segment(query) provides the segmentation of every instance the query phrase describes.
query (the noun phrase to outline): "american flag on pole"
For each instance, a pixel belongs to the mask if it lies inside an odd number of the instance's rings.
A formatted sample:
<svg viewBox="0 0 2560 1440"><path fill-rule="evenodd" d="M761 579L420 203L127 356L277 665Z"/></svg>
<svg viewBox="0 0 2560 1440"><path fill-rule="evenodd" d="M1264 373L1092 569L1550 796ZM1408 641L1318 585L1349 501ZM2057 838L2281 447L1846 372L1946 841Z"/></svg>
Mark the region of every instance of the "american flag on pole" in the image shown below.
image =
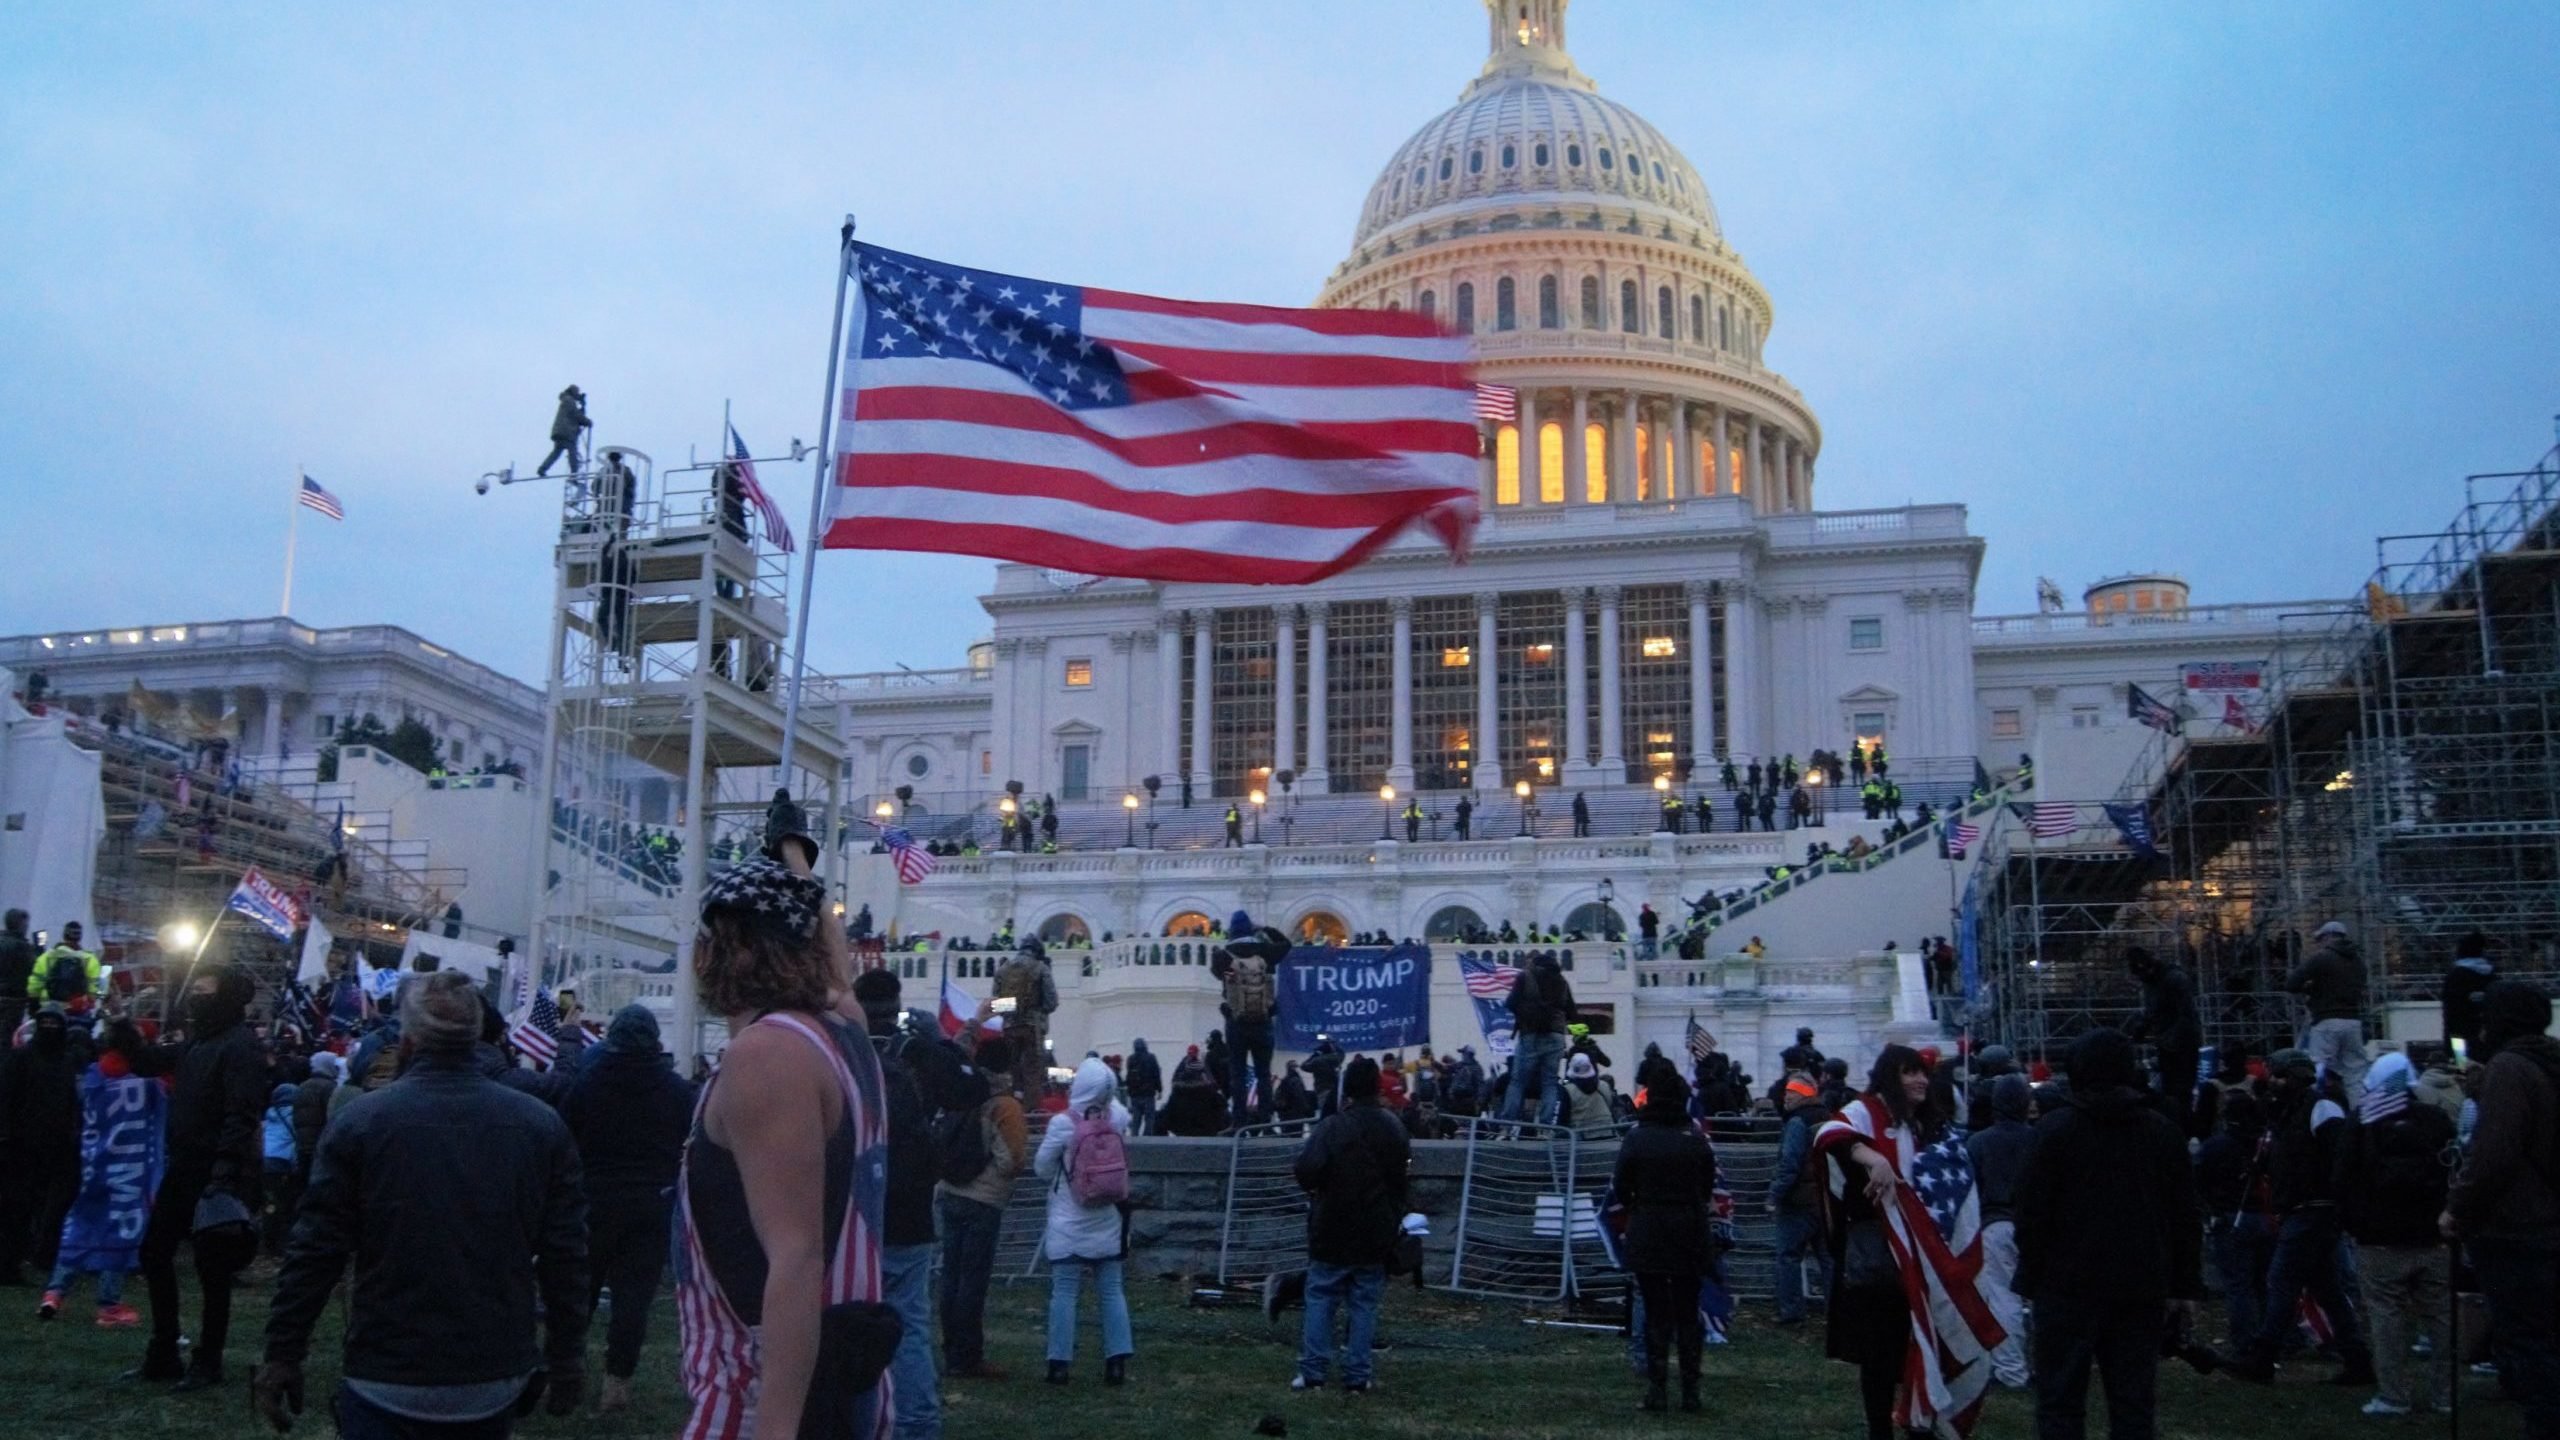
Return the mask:
<svg viewBox="0 0 2560 1440"><path fill-rule="evenodd" d="M1182 301L1034 280L855 244L840 415L822 546L978 554L1090 574L1158 580L1304 584L1350 568L1418 521L1462 554L1478 515L1479 436L1469 342L1415 311L1305 310Z"/></svg>
<svg viewBox="0 0 2560 1440"><path fill-rule="evenodd" d="M903 884L918 884L937 869L937 859L916 843L910 831L903 827L891 827L883 831L881 839L891 856L897 873Z"/></svg>
<svg viewBox="0 0 2560 1440"><path fill-rule="evenodd" d="M2041 839L2065 838L2074 834L2079 828L2075 805L2066 801L2039 801L2033 805L2028 817L2030 831L2034 838Z"/></svg>
<svg viewBox="0 0 2560 1440"><path fill-rule="evenodd" d="M553 999L547 992L536 991L526 1017L510 1031L509 1039L518 1051L541 1068L548 1068L557 1059L559 1044L558 1032L562 1017Z"/></svg>
<svg viewBox="0 0 2560 1440"><path fill-rule="evenodd" d="M761 485L747 445L732 424L728 431L729 457L738 475L747 499L756 509L766 538L779 550L789 553L794 547L794 538L780 508Z"/></svg>
<svg viewBox="0 0 2560 1440"><path fill-rule="evenodd" d="M1957 819L1950 822L1948 830L1948 844L1951 855L1961 859L1980 840L1982 831L1980 826L1968 820Z"/></svg>
<svg viewBox="0 0 2560 1440"><path fill-rule="evenodd" d="M1490 1053L1507 1056L1514 1051L1516 1023L1505 1004L1521 972L1515 967L1502 964L1473 952L1460 952L1459 963L1462 983L1475 1009Z"/></svg>
<svg viewBox="0 0 2560 1440"><path fill-rule="evenodd" d="M2128 717L2140 723L2173 736L2183 733L2183 719L2175 708L2137 685L2128 685Z"/></svg>
<svg viewBox="0 0 2560 1440"><path fill-rule="evenodd" d="M1512 387L1480 383L1476 387L1475 412L1477 419L1493 423L1513 423L1518 419L1517 391Z"/></svg>
<svg viewBox="0 0 2560 1440"><path fill-rule="evenodd" d="M1694 1061L1702 1061L1715 1051L1716 1041L1712 1034L1699 1024L1692 1013L1687 1018L1685 1028L1685 1047Z"/></svg>
<svg viewBox="0 0 2560 1440"><path fill-rule="evenodd" d="M301 506L313 509L333 520L344 520L343 503L332 493L315 480L305 476L300 481L297 502Z"/></svg>

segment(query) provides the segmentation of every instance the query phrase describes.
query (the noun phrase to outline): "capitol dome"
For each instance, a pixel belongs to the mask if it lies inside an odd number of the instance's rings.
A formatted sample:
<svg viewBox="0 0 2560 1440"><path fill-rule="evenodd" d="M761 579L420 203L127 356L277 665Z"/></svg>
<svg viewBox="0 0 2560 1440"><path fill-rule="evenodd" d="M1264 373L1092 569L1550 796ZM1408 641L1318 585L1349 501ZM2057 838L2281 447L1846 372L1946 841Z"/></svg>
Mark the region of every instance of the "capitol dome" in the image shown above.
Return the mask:
<svg viewBox="0 0 2560 1440"><path fill-rule="evenodd" d="M1706 181L1679 149L1631 108L1602 96L1565 49L1566 0L1485 0L1490 55L1454 105L1420 127L1385 164L1360 210L1349 256L1323 286L1318 304L1418 309L1476 337L1480 378L1516 393L1516 416L1488 429L1484 502L1490 512L1739 497L1757 514L1810 509L1820 425L1801 395L1762 360L1775 312L1768 295L1727 241Z"/></svg>

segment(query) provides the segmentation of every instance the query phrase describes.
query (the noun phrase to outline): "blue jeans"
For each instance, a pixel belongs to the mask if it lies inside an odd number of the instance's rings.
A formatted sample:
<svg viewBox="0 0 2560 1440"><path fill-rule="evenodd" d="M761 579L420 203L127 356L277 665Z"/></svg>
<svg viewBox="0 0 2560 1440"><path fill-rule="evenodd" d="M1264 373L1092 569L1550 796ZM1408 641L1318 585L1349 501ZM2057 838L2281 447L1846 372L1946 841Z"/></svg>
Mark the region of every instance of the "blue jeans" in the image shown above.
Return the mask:
<svg viewBox="0 0 2560 1440"><path fill-rule="evenodd" d="M101 1308L120 1303L126 1273L118 1268L96 1272L97 1301ZM82 1271L74 1270L67 1261L57 1263L46 1286L47 1290L68 1296Z"/></svg>
<svg viewBox="0 0 2560 1440"><path fill-rule="evenodd" d="M933 1353L931 1280L935 1246L929 1243L882 1246L883 1298L903 1322L904 1330L891 1364L896 1440L937 1440L942 1432L938 1382Z"/></svg>
<svg viewBox="0 0 2560 1440"><path fill-rule="evenodd" d="M1075 1351L1080 1290L1088 1271L1093 1278L1101 1312L1103 1352L1106 1359L1130 1355L1134 1348L1131 1319L1124 1288L1124 1261L1118 1258L1103 1260L1065 1260L1052 1262L1052 1281L1047 1330L1047 1360L1063 1363L1072 1361Z"/></svg>
<svg viewBox="0 0 2560 1440"><path fill-rule="evenodd" d="M1273 1112L1275 1081L1271 1070L1274 1041L1274 1022L1268 1019L1258 1021L1238 1019L1230 1020L1227 1037L1229 1042L1229 1092L1232 1122L1239 1127L1268 1120ZM1249 1108L1247 1098L1252 1076L1260 1078L1259 1102Z"/></svg>
<svg viewBox="0 0 2560 1440"><path fill-rule="evenodd" d="M940 1293L944 1366L955 1371L973 1370L985 1362L984 1316L1003 1213L998 1207L944 1192L937 1200L943 1259Z"/></svg>
<svg viewBox="0 0 2560 1440"><path fill-rule="evenodd" d="M1829 1255L1819 1215L1815 1211L1781 1205L1774 1213L1776 1241L1775 1299L1779 1319L1790 1324L1805 1319L1807 1305L1802 1262L1809 1257L1815 1263L1821 1289L1827 1295L1831 1280Z"/></svg>
<svg viewBox="0 0 2560 1440"><path fill-rule="evenodd" d="M513 1405L485 1419L454 1422L423 1421L398 1415L367 1402L342 1384L335 1394L333 1411L340 1440L506 1440L513 1432Z"/></svg>
<svg viewBox="0 0 2560 1440"><path fill-rule="evenodd" d="M1337 1309L1348 1301L1347 1331L1341 1355L1341 1378L1346 1385L1365 1386L1372 1380L1372 1351L1386 1278L1384 1265L1346 1266L1311 1260L1308 1268L1299 1376L1312 1386L1326 1380L1333 1353L1333 1332Z"/></svg>
<svg viewBox="0 0 2560 1440"><path fill-rule="evenodd" d="M2337 1353L2349 1371L2371 1372L2372 1363L2354 1307L2340 1281L2340 1228L2335 1209L2314 1207L2284 1217L2277 1232L2268 1273L2265 1305L2252 1357L2273 1362L2295 1323L2297 1298L2307 1290L2327 1314L2333 1328Z"/></svg>
<svg viewBox="0 0 2560 1440"><path fill-rule="evenodd" d="M2483 1238L2468 1245L2491 1312L2491 1351L2503 1385L2523 1410L2527 1440L2552 1440L2560 1435L2560 1251Z"/></svg>
<svg viewBox="0 0 2560 1440"><path fill-rule="evenodd" d="M2262 1327L2266 1279L2274 1247L2274 1228L2271 1217L2258 1213L2244 1213L2236 1219L2219 1219L2209 1241L2212 1262L2224 1293L2228 1333L2236 1347L2255 1337Z"/></svg>
<svg viewBox="0 0 2560 1440"><path fill-rule="evenodd" d="M1522 1120L1524 1104L1532 1090L1539 1097L1539 1110L1528 1117L1535 1124L1558 1096L1557 1072L1567 1044L1564 1034L1538 1033L1517 1035L1508 1087L1497 1119L1507 1122Z"/></svg>

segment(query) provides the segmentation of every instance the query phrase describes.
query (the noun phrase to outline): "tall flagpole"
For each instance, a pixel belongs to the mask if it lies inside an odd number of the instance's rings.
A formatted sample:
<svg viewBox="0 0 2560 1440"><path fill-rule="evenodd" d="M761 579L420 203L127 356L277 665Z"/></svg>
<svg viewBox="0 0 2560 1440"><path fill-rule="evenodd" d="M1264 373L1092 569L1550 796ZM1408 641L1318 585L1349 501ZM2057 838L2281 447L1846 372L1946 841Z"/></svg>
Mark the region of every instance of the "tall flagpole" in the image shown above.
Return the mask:
<svg viewBox="0 0 2560 1440"><path fill-rule="evenodd" d="M827 364L826 401L822 414L809 513L809 533L803 538L804 556L794 624L792 681L788 692L777 770L777 786L788 789L806 670L806 643L816 555L821 547L820 530L827 492L832 480L832 428L840 403L837 388L855 217L847 213L841 230L835 309Z"/></svg>
<svg viewBox="0 0 2560 1440"><path fill-rule="evenodd" d="M297 478L289 508L288 535L283 576L283 584L279 615L290 619L296 541L298 530L298 513L302 507L301 496L305 475L304 466L297 464Z"/></svg>

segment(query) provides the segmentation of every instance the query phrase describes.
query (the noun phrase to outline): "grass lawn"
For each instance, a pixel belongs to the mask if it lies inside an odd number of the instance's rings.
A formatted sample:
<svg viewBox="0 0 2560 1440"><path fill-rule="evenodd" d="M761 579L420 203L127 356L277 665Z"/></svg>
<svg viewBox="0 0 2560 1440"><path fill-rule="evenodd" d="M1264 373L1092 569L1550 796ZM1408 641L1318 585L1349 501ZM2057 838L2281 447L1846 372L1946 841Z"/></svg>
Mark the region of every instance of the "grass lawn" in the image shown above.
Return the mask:
<svg viewBox="0 0 2560 1440"><path fill-rule="evenodd" d="M948 1387L945 1431L956 1440L1128 1440L1249 1436L1262 1415L1282 1415L1294 1440L1456 1440L1460 1437L1614 1437L1686 1432L1733 1440L1789 1440L1860 1435L1852 1373L1821 1358L1819 1324L1782 1332L1748 1311L1734 1344L1708 1351L1705 1417L1640 1415L1618 1336L1531 1327L1517 1304L1471 1302L1389 1287L1376 1392L1356 1400L1335 1390L1292 1395L1296 1315L1274 1330L1252 1308L1194 1309L1174 1282L1150 1280L1133 1288L1138 1348L1130 1386L1103 1388L1089 1297L1076 1383L1061 1390L1041 1383L1046 1284L999 1286L990 1309L991 1356L1012 1378ZM265 1433L247 1412L246 1375L260 1347L269 1268L261 1265L242 1294L230 1386L184 1398L119 1385L112 1377L139 1360L141 1335L95 1330L85 1293L52 1325L34 1320L34 1291L0 1291L0 1352L9 1356L0 1389L0 1433L13 1437L243 1437ZM2164 1437L2442 1436L2443 1419L2372 1421L2355 1412L2367 1395L2315 1384L2327 1365L2297 1366L2271 1391L2173 1366L2161 1372ZM672 1436L681 1419L672 1305L662 1299L642 1365L639 1405L622 1417L532 1418L517 1433L537 1437ZM2482 1379L2467 1385L2463 1435L2498 1440L2521 1435L2519 1415ZM295 1433L326 1436L325 1398L335 1381L336 1314L331 1313L309 1368L314 1408ZM2032 1434L2032 1410L2023 1395L1995 1395L1977 1436L2016 1440ZM590 1366L601 1367L601 1326L591 1339Z"/></svg>

